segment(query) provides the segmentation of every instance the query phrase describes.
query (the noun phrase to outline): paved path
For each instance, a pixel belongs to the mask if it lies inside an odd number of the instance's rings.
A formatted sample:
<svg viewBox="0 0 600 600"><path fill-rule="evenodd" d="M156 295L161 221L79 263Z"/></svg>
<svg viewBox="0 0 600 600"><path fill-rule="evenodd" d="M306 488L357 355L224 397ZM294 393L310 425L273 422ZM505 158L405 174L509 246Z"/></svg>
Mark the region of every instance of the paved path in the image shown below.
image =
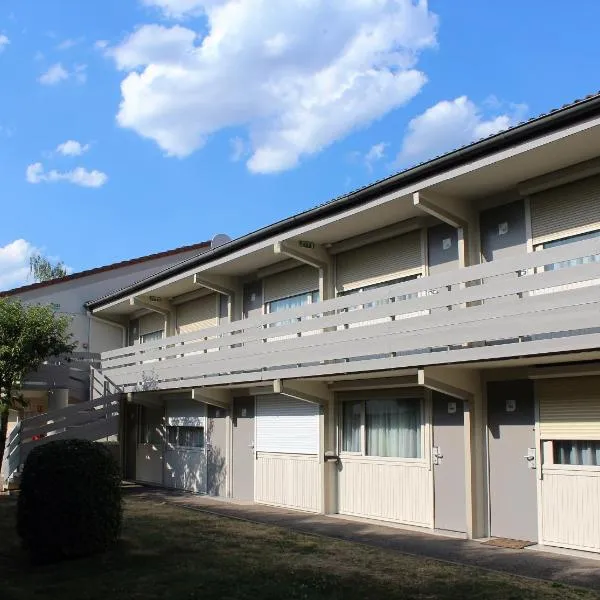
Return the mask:
<svg viewBox="0 0 600 600"><path fill-rule="evenodd" d="M366 522L313 514L254 504L224 500L182 492L138 486L129 488L127 493L148 499L164 501L187 508L224 516L283 527L300 532L325 536L392 550L404 554L419 556L537 579L553 581L598 590L600 599L600 561L591 559L530 550L512 550L481 544L480 542L435 535Z"/></svg>

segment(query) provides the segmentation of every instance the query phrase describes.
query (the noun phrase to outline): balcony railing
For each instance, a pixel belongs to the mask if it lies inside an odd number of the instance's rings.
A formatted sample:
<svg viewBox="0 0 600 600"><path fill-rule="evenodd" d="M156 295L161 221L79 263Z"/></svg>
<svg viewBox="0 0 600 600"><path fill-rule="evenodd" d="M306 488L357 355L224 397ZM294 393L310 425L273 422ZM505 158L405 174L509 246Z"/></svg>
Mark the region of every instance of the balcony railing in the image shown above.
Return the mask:
<svg viewBox="0 0 600 600"><path fill-rule="evenodd" d="M469 267L321 302L144 344L102 353L102 371L126 391L167 389L370 371L592 349L600 346L600 240L596 239Z"/></svg>

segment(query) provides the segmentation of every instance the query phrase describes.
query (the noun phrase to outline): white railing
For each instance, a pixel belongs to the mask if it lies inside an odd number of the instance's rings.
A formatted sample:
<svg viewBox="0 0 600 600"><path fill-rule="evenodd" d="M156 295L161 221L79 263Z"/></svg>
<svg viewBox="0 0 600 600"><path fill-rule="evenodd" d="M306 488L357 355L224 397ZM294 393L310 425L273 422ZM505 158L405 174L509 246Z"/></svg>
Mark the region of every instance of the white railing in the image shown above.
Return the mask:
<svg viewBox="0 0 600 600"><path fill-rule="evenodd" d="M95 441L117 435L119 430L119 417L121 389L97 370L92 369L91 383L92 391L92 399L86 402L81 402L59 409L21 420L13 429L7 439L2 465L2 474L5 481L9 482L17 476L30 451L37 446L51 441L63 439L84 439ZM96 392L103 390L101 396Z"/></svg>
<svg viewBox="0 0 600 600"><path fill-rule="evenodd" d="M126 391L216 385L228 383L365 371L589 349L600 346L600 264L600 239L583 242L483 264L309 305L152 342L102 353L102 370ZM586 263L553 270L544 270L544 266L580 259Z"/></svg>

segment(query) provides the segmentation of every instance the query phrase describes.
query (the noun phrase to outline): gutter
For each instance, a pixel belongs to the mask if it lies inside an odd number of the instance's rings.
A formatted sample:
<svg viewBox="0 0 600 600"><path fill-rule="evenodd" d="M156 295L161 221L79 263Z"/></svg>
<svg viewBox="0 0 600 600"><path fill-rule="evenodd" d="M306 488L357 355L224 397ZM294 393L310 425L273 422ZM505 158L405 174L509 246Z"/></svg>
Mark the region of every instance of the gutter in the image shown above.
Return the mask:
<svg viewBox="0 0 600 600"><path fill-rule="evenodd" d="M84 306L91 310L124 297L149 285L199 266L277 234L308 223L321 217L332 215L376 197L478 159L585 120L600 113L600 93L599 93L537 117L517 126L443 155L319 206L262 228L188 260L173 266L128 287L102 298L87 302Z"/></svg>

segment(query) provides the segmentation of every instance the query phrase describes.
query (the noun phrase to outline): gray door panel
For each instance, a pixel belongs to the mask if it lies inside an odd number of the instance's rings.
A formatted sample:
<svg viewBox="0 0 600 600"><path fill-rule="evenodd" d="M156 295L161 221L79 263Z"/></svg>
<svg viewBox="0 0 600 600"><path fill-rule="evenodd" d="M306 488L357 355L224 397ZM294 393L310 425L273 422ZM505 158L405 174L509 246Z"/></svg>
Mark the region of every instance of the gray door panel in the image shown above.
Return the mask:
<svg viewBox="0 0 600 600"><path fill-rule="evenodd" d="M533 386L530 380L491 382L488 385L488 417L490 522L491 536L533 541L538 540L537 521L537 501L536 470L531 468L526 456L529 448L535 448L535 420Z"/></svg>
<svg viewBox="0 0 600 600"><path fill-rule="evenodd" d="M427 232L428 238L428 253L429 273L433 275L437 273L453 270L457 268L459 256L458 249L458 232L456 228L446 224L442 224L429 228Z"/></svg>
<svg viewBox="0 0 600 600"><path fill-rule="evenodd" d="M458 532L466 532L465 460L464 455L464 410L463 401L434 392L432 397L433 403L433 442L434 448L442 456L434 460L434 528Z"/></svg>
<svg viewBox="0 0 600 600"><path fill-rule="evenodd" d="M518 201L503 205L481 212L480 219L481 250L485 262L517 255L526 252L526 244L525 209L523 199Z"/></svg>
<svg viewBox="0 0 600 600"><path fill-rule="evenodd" d="M226 453L227 435L226 431L227 419L226 421L227 412L225 409L212 406L207 406L207 433L206 437L207 451L207 494L215 496L226 496Z"/></svg>
<svg viewBox="0 0 600 600"><path fill-rule="evenodd" d="M243 314L244 318L248 318L262 314L263 304L263 288L262 281L257 281L244 285L243 296Z"/></svg>
<svg viewBox="0 0 600 600"><path fill-rule="evenodd" d="M255 405L254 398L235 398L233 402L233 411L232 420L233 430L232 469L233 487L233 498L244 500L254 500L254 439L255 431L254 427Z"/></svg>

